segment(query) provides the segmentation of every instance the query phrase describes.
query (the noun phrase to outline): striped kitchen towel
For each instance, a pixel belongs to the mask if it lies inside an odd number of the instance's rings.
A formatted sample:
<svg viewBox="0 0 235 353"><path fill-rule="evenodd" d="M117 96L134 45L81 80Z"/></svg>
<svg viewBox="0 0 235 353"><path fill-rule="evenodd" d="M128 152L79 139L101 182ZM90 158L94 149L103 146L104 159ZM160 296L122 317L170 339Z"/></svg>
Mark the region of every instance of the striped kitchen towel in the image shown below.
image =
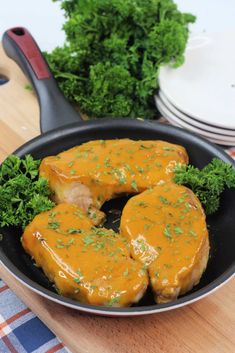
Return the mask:
<svg viewBox="0 0 235 353"><path fill-rule="evenodd" d="M0 353L69 353L63 345L47 327L33 314L31 310L26 307L9 288L4 282L0 280Z"/></svg>

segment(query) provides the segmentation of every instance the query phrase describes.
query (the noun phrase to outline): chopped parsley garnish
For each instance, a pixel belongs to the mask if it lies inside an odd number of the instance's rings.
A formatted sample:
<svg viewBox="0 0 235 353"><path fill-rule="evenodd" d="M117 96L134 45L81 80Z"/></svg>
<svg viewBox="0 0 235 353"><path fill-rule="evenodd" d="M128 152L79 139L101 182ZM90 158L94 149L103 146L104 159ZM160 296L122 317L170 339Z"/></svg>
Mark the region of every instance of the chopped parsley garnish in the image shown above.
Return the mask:
<svg viewBox="0 0 235 353"><path fill-rule="evenodd" d="M108 306L112 307L112 306L120 301L120 297L114 297L108 302Z"/></svg>
<svg viewBox="0 0 235 353"><path fill-rule="evenodd" d="M90 207L89 208L87 213L88 215L91 219L96 219L97 218L97 214L95 209Z"/></svg>
<svg viewBox="0 0 235 353"><path fill-rule="evenodd" d="M74 278L74 283L75 281L78 285L81 281L80 278Z"/></svg>
<svg viewBox="0 0 235 353"><path fill-rule="evenodd" d="M86 158L84 159L88 158L89 152L91 151L81 151L83 152L78 152L75 157L78 159L81 158Z"/></svg>
<svg viewBox="0 0 235 353"><path fill-rule="evenodd" d="M141 251L144 252L146 249L146 247L143 241L140 246Z"/></svg>
<svg viewBox="0 0 235 353"><path fill-rule="evenodd" d="M124 165L125 169L133 175L134 174L135 174L131 168L130 165L129 165L126 163L124 163Z"/></svg>
<svg viewBox="0 0 235 353"><path fill-rule="evenodd" d="M151 226L151 224L144 224L144 230L148 230Z"/></svg>
<svg viewBox="0 0 235 353"><path fill-rule="evenodd" d="M111 235L111 232L107 229L102 228L98 228L94 226L92 226L91 229L92 233L96 234L97 235L102 236Z"/></svg>
<svg viewBox="0 0 235 353"><path fill-rule="evenodd" d="M70 239L66 245L66 247L68 247L73 244L75 243L75 239L73 238L71 239Z"/></svg>
<svg viewBox="0 0 235 353"><path fill-rule="evenodd" d="M58 244L57 243L56 248L61 249L63 249L65 247L64 244Z"/></svg>
<svg viewBox="0 0 235 353"><path fill-rule="evenodd" d="M175 226L177 227L174 227L174 231L176 235L178 235L183 234L183 230L179 227Z"/></svg>
<svg viewBox="0 0 235 353"><path fill-rule="evenodd" d="M138 201L140 202L136 202L135 205L138 206L145 208L149 206L148 205L147 203L143 201Z"/></svg>
<svg viewBox="0 0 235 353"><path fill-rule="evenodd" d="M144 173L144 168L139 166L136 167L136 168L141 174Z"/></svg>
<svg viewBox="0 0 235 353"><path fill-rule="evenodd" d="M141 150L148 149L152 149L153 147L153 145L147 146L143 144L141 144L139 149Z"/></svg>
<svg viewBox="0 0 235 353"><path fill-rule="evenodd" d="M172 239L172 236L170 228L170 224L167 224L165 227L164 231L164 235L169 239Z"/></svg>
<svg viewBox="0 0 235 353"><path fill-rule="evenodd" d="M59 228L60 227L60 223L55 221L50 221L52 222L48 222L48 224L47 228L50 229L55 230Z"/></svg>
<svg viewBox="0 0 235 353"><path fill-rule="evenodd" d="M87 235L87 236L83 238L83 240L85 244L85 245L89 245L95 242L95 240L93 239L94 238L89 235Z"/></svg>
<svg viewBox="0 0 235 353"><path fill-rule="evenodd" d="M80 229L74 228L70 228L66 230L68 231L67 232L70 234L78 234L82 233L82 230Z"/></svg>
<svg viewBox="0 0 235 353"><path fill-rule="evenodd" d="M194 237L198 236L197 235L195 231L191 230L189 231L190 235L192 235Z"/></svg>
<svg viewBox="0 0 235 353"><path fill-rule="evenodd" d="M104 199L103 195L98 195L97 200L100 202L102 202Z"/></svg>
<svg viewBox="0 0 235 353"><path fill-rule="evenodd" d="M74 165L74 161L72 161L68 163L68 166L71 167Z"/></svg>
<svg viewBox="0 0 235 353"><path fill-rule="evenodd" d="M129 269L127 267L123 273L123 276L127 277L129 273Z"/></svg>
<svg viewBox="0 0 235 353"><path fill-rule="evenodd" d="M116 177L119 181L120 185L124 184L126 183L126 179L125 175L123 175L121 171L119 169L115 168L114 167L113 171Z"/></svg>
<svg viewBox="0 0 235 353"><path fill-rule="evenodd" d="M82 211L78 210L76 210L73 214L79 218L82 219L84 219L84 213L83 215Z"/></svg>
<svg viewBox="0 0 235 353"><path fill-rule="evenodd" d="M95 244L95 248L94 249L95 251L99 251L100 249L104 249L105 245L105 243L101 241L97 241Z"/></svg>
<svg viewBox="0 0 235 353"><path fill-rule="evenodd" d="M75 239L73 238L71 239L66 243L64 241L60 239L56 239L56 241L58 244L57 243L56 248L60 249L64 248L68 249L71 245L75 243Z"/></svg>
<svg viewBox="0 0 235 353"><path fill-rule="evenodd" d="M138 189L137 184L135 180L134 179L131 183L131 187L136 191L138 191Z"/></svg>
<svg viewBox="0 0 235 353"><path fill-rule="evenodd" d="M127 152L129 154L133 154L134 152L134 150L130 149L128 149Z"/></svg>
<svg viewBox="0 0 235 353"><path fill-rule="evenodd" d="M83 154L80 152L78 152L75 157L78 158L78 159L83 157Z"/></svg>
<svg viewBox="0 0 235 353"><path fill-rule="evenodd" d="M175 151L175 149L171 147L166 147L168 146L164 147L163 146L163 150L168 151Z"/></svg>
<svg viewBox="0 0 235 353"><path fill-rule="evenodd" d="M82 273L80 269L79 269L75 272L81 277L82 277Z"/></svg>
<svg viewBox="0 0 235 353"><path fill-rule="evenodd" d="M51 211L53 212L49 213L49 218L53 218L52 219L59 213L57 212Z"/></svg>
<svg viewBox="0 0 235 353"><path fill-rule="evenodd" d="M162 203L166 205L168 205L170 202L167 200L168 199L162 196L159 197L159 198L161 202Z"/></svg>
<svg viewBox="0 0 235 353"><path fill-rule="evenodd" d="M110 162L110 158L106 157L108 158L105 158L104 163L105 167L108 167L106 168L111 167Z"/></svg>
<svg viewBox="0 0 235 353"><path fill-rule="evenodd" d="M163 265L165 266L164 267L167 269L173 268L172 267L172 265L167 263Z"/></svg>

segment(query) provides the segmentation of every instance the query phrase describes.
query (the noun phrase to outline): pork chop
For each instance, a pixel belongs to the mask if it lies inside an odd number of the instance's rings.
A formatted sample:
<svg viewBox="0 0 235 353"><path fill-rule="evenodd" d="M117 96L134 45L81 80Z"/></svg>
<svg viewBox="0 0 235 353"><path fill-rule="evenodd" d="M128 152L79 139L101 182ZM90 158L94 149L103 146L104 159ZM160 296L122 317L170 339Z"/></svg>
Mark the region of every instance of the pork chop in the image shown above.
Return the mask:
<svg viewBox="0 0 235 353"><path fill-rule="evenodd" d="M22 244L26 252L31 255L37 266L41 267L49 279L55 284L58 291L61 295L79 300L81 302L95 305L114 306L127 306L139 301L145 292L148 285L148 276L141 263L130 258L130 253L129 246L124 237L110 230L94 227L91 221L84 212L75 205L65 204L60 204L51 210L37 215L34 219L25 229L22 239Z"/></svg>
<svg viewBox="0 0 235 353"><path fill-rule="evenodd" d="M162 141L136 141L128 139L119 139L115 140L99 140L88 142L70 149L55 156L46 157L42 161L40 168L40 176L44 177L49 181L49 185L54 199L56 203L66 202L76 204L86 211L91 207L100 208L104 202L122 193L139 193L156 184L161 180L171 180L173 176L173 169L177 163L185 164L188 163L188 157L185 149L181 146Z"/></svg>
<svg viewBox="0 0 235 353"><path fill-rule="evenodd" d="M131 198L127 203L123 210L120 231L127 239L130 244L132 257L144 265L148 271L155 298L157 303L164 303L174 300L180 295L185 293L198 283L207 264L209 251L209 243L204 211L198 199L191 190L185 187L169 182L165 183L161 183L153 188Z"/></svg>

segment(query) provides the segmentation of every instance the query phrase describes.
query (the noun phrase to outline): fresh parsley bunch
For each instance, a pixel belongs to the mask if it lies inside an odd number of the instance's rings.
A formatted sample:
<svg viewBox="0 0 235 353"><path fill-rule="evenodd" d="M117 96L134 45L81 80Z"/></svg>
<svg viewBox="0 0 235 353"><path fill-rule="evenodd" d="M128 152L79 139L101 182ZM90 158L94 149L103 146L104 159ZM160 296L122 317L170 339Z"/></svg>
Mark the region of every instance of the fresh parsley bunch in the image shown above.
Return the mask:
<svg viewBox="0 0 235 353"><path fill-rule="evenodd" d="M188 186L195 194L199 199L203 206L207 215L209 215L217 211L219 207L220 200L220 196L226 187L229 188L235 187L235 170L232 165L226 163L221 160L215 158L201 170L191 165L180 165L176 167L174 181L178 184L182 184Z"/></svg>
<svg viewBox="0 0 235 353"><path fill-rule="evenodd" d="M32 156L28 155L23 159L21 159L15 155L11 155L4 161L0 167L0 227L9 226L21 226L24 228L27 224L31 222L34 217L41 212L46 211L52 208L54 204L49 198L50 191L49 189L47 180L43 178L39 178L39 174L38 169L40 164L40 160L34 160Z"/></svg>
<svg viewBox="0 0 235 353"><path fill-rule="evenodd" d="M51 53L46 54L49 64L65 96L72 102L79 105L81 111L92 117L133 117L152 118L156 113L153 96L158 86L158 76L160 65L170 63L176 67L183 63L185 48L188 36L188 24L195 21L194 16L180 12L172 0L52 0L61 2L61 6L65 13L66 21L63 27L66 34L66 44L62 47L58 47Z"/></svg>

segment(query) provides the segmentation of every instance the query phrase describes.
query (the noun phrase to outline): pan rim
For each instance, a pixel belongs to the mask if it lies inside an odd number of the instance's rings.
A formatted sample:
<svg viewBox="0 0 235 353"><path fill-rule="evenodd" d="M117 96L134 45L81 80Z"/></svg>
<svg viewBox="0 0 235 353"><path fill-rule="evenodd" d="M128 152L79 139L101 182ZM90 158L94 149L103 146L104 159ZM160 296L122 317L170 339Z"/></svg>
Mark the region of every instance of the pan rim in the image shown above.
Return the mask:
<svg viewBox="0 0 235 353"><path fill-rule="evenodd" d="M134 127L140 129L147 126L156 131L166 133L168 129L172 136L175 131L181 137L190 139L190 142L194 141L193 142L209 148L208 150L211 151L215 150L219 153L220 157L218 158L224 159L235 167L235 161L225 152L223 148L210 141L203 137L193 132L179 127L161 123L154 120L132 119L117 118L113 119L107 118L99 118L99 120L97 119L69 124L63 127L60 127L39 135L28 141L11 153L21 156L25 155L24 154L24 149L33 144L41 145L43 140L48 143L52 139L60 139L66 134L75 134L77 130L82 131L83 129L87 129L87 125L92 131L94 128L93 124L98 126L94 126L99 127L104 129L111 126L109 125L112 123L111 127L113 128L117 127L130 128Z"/></svg>
<svg viewBox="0 0 235 353"><path fill-rule="evenodd" d="M124 308L113 308L96 306L80 303L68 298L64 297L45 288L25 275L14 265L0 249L0 263L19 281L34 292L53 301L68 307L81 311L106 316L137 316L157 313L178 308L192 303L210 294L220 287L233 277L235 270L235 263L229 266L221 275L204 287L190 294L182 296L175 301L170 303L160 304L156 304L145 306L139 306ZM215 145L204 138L196 134L177 127L162 124L155 121L128 119L101 119L85 122L80 122L68 125L64 127L53 130L38 136L22 145L13 153L21 156L25 155L24 150L36 143L36 147L52 140L61 139L64 135L76 134L77 131L81 131L84 127L87 131L87 125L92 131L94 127L106 128L112 126L113 129L117 123L117 127L134 128L150 127L157 132L164 133L168 130L171 137L177 132L177 137L182 138L206 148L210 152L217 151L217 157L235 166L235 161L220 147Z"/></svg>

